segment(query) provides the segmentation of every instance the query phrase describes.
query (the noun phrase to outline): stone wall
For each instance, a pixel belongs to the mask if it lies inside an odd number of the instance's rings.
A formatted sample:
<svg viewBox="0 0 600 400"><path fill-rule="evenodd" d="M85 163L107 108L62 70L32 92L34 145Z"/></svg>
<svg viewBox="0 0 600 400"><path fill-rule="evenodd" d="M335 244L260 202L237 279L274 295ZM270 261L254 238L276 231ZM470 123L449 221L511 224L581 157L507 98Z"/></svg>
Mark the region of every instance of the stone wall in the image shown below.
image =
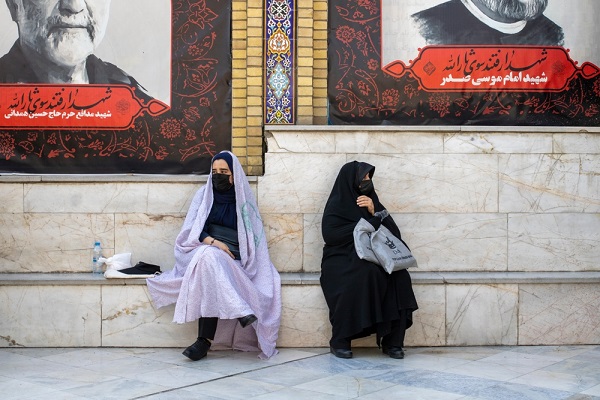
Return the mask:
<svg viewBox="0 0 600 400"><path fill-rule="evenodd" d="M595 311L600 305L598 280L585 285L567 278L572 272L600 272L600 129L547 128L417 127L292 127L270 126L266 128L267 145L265 176L259 178L258 200L269 229L297 239L275 244L281 249L273 254L281 271L319 272L321 249L320 221L325 203L340 166L355 159L376 165L374 184L382 202L392 214L418 261L419 273L463 273L462 279L442 284L418 280L415 289L420 306L407 339L410 344L429 345L550 344L599 343L600 333L594 328L600 321ZM495 280L494 273L517 274L519 279ZM543 280L545 273L558 273L558 280L551 283Z"/></svg>
<svg viewBox="0 0 600 400"><path fill-rule="evenodd" d="M272 260L284 278L282 326L278 343L283 347L326 346L330 332L325 303L318 282L322 244L320 222L324 205L340 167L347 161L360 160L376 165L374 183L382 201L391 212L419 262L419 269L412 272L419 308L407 337L407 346L472 345L599 344L600 267L600 129L544 128L492 128L269 126L264 130L267 143L264 176L249 178L262 212ZM195 190L206 181L204 176L0 176L0 316L0 346L184 346L193 337L195 328L189 324L184 328L171 324L172 309L153 310L143 282L107 282L87 274L39 274L53 272L88 272L93 239L100 239L107 255L131 251L133 263L141 260L170 268L173 263L173 244ZM358 344L373 346L372 338ZM36 328L52 323L53 330Z"/></svg>
<svg viewBox="0 0 600 400"><path fill-rule="evenodd" d="M205 177L193 176L178 177L142 176L0 176L0 273L55 272L90 272L91 248L95 239L100 240L105 254L132 252L132 263L142 260L169 268L174 264L173 244L194 193L205 181Z"/></svg>
<svg viewBox="0 0 600 400"><path fill-rule="evenodd" d="M269 126L266 130L268 149L265 157L266 173L258 182L258 200L265 219L276 229L277 222L298 238L289 243L303 243L302 258L282 259L278 266L283 271L319 272L321 244L320 221L324 205L340 167L346 162L354 160L366 161L376 166L374 184L382 202L394 216L407 242L415 254L423 271L600 271L600 136L598 127L585 131L573 128L443 128L419 127L411 128L369 127L349 129L345 127L293 127ZM285 254L299 250L294 247L279 253Z"/></svg>

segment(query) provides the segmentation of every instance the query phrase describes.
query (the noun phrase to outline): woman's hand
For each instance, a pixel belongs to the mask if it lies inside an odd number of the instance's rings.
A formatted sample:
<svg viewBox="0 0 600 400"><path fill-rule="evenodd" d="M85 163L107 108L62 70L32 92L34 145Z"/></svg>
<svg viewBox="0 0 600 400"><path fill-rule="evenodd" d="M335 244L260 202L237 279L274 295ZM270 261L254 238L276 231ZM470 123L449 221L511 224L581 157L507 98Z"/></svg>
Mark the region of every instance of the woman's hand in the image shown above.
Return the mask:
<svg viewBox="0 0 600 400"><path fill-rule="evenodd" d="M216 239L212 245L224 251L233 259L235 259L235 257L231 252L227 245L224 243Z"/></svg>
<svg viewBox="0 0 600 400"><path fill-rule="evenodd" d="M203 244L211 245L220 249L227 253L232 259L235 259L235 257L230 250L226 244L220 241L210 237L208 237L203 240Z"/></svg>
<svg viewBox="0 0 600 400"><path fill-rule="evenodd" d="M374 215L375 210L374 209L374 205L373 201L370 197L363 195L362 195L357 198L357 205L360 207L366 207L368 211L371 215Z"/></svg>

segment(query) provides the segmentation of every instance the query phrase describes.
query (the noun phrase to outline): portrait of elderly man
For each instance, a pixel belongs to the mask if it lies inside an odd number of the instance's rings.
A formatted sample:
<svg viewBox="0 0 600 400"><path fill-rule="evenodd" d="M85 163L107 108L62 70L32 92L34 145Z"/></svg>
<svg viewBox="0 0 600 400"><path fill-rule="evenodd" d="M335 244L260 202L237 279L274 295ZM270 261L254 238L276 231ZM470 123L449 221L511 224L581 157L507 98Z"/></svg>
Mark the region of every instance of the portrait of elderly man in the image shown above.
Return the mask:
<svg viewBox="0 0 600 400"><path fill-rule="evenodd" d="M420 35L425 39L427 45L460 45L464 44L529 45L560 46L564 45L564 38L563 29L543 14L548 4L548 0L451 0L411 15Z"/></svg>
<svg viewBox="0 0 600 400"><path fill-rule="evenodd" d="M5 0L12 19L17 24L19 36L9 52L0 59L0 83L98 84L123 84L134 86L139 97L146 97L145 90L134 78L113 64L101 60L93 54L105 34L109 16L110 0Z"/></svg>

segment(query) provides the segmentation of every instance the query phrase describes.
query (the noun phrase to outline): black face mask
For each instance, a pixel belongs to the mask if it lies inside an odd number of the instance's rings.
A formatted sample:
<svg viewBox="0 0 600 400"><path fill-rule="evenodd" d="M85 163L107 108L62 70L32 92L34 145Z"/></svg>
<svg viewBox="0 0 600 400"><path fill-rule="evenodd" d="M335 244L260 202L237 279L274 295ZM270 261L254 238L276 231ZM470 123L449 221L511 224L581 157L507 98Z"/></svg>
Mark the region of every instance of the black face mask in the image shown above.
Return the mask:
<svg viewBox="0 0 600 400"><path fill-rule="evenodd" d="M212 181L214 189L219 192L224 192L230 189L233 185L229 181L230 175L225 174L213 173L212 177Z"/></svg>
<svg viewBox="0 0 600 400"><path fill-rule="evenodd" d="M373 181L369 179L370 180L363 180L359 185L359 190L361 194L366 195L370 194L373 192L374 188Z"/></svg>

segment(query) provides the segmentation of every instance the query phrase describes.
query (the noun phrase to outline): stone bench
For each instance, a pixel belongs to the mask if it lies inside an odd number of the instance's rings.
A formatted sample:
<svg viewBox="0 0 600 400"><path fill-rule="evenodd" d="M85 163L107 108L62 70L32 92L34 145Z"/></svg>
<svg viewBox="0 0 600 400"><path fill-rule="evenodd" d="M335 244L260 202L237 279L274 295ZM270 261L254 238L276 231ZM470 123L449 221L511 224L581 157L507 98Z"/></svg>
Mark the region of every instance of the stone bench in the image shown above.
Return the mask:
<svg viewBox="0 0 600 400"><path fill-rule="evenodd" d="M600 332L597 328L600 322L600 272L435 272L415 271L411 274L420 309L414 314L414 325L407 333L406 346L542 345L600 344ZM106 279L102 276L86 273L30 274L0 274L0 347L16 346L35 347L184 347L196 337L196 324L177 325L172 323L173 306L157 310L153 308L143 279ZM319 275L310 273L282 273L282 321L278 346L283 347L323 347L328 345L330 330L327 308L319 284ZM356 346L374 346L374 339L369 338L356 342Z"/></svg>

